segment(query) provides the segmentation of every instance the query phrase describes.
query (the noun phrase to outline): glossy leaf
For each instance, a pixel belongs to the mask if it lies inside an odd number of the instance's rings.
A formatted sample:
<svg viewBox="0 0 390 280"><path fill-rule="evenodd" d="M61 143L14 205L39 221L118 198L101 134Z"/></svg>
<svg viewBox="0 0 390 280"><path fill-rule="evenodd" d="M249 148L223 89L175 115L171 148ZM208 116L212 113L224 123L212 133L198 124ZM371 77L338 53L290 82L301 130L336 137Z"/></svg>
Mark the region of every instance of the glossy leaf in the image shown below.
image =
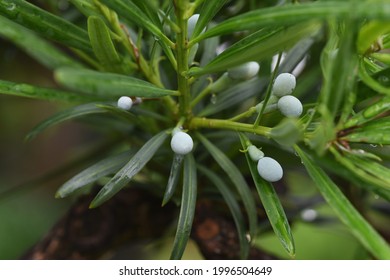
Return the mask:
<svg viewBox="0 0 390 280"><path fill-rule="evenodd" d="M244 222L244 217L240 209L239 204L231 191L224 181L216 174L205 167L199 167L200 171L206 175L218 190L221 194L229 209L231 213L236 226L239 240L240 244L240 253L241 259L246 259L249 253L250 245L246 235L246 226Z"/></svg>
<svg viewBox="0 0 390 280"><path fill-rule="evenodd" d="M114 156L108 157L94 164L73 177L61 186L58 190L56 194L56 198L63 198L68 196L85 186L96 181L101 178L116 172L128 162L128 159L135 153L131 150Z"/></svg>
<svg viewBox="0 0 390 280"><path fill-rule="evenodd" d="M137 24L138 26L147 30L153 34L157 38L162 41L163 44L170 46L173 44L166 36L160 28L154 24L144 12L135 4L131 1L125 0L103 0L102 2L106 4L106 5L114 10L121 16L129 22Z"/></svg>
<svg viewBox="0 0 390 280"><path fill-rule="evenodd" d="M194 38L199 35L218 12L228 1L229 0L209 1L211 0L207 1L204 1L204 2L201 9L199 14L200 14L199 18L193 32L192 37Z"/></svg>
<svg viewBox="0 0 390 280"><path fill-rule="evenodd" d="M322 1L294 4L288 4L281 6L275 6L256 10L241 14L226 20L200 35L194 39L193 44L206 38L244 30L254 30L270 26L274 27L281 27L290 26L299 23L312 20L322 20L330 18L335 18L344 19L351 15L351 8L354 12L353 17L359 19L370 19L370 18L387 20L390 13L390 2L384 1L363 1L357 5L353 5L348 1Z"/></svg>
<svg viewBox="0 0 390 280"><path fill-rule="evenodd" d="M362 110L349 118L343 126L343 129L350 128L356 126L360 126L376 118L382 114L390 110L390 96L386 96L367 107Z"/></svg>
<svg viewBox="0 0 390 280"><path fill-rule="evenodd" d="M67 87L76 91L108 97L133 96L154 98L169 95L175 95L176 91L159 88L148 82L135 78L123 75L111 73L104 73L96 71L83 69L61 68L55 72L55 77L58 82Z"/></svg>
<svg viewBox="0 0 390 280"><path fill-rule="evenodd" d="M346 168L350 170L353 174L362 180L377 187L382 188L389 190L390 188L390 179L387 174L385 177L381 177L379 173L371 172L370 169L374 167L377 163L371 160L369 160L371 167L368 165L369 169L362 167L362 162L358 159L364 155L354 155L349 152L342 153L335 149L336 148L331 147L330 150L338 162Z"/></svg>
<svg viewBox="0 0 390 280"><path fill-rule="evenodd" d="M185 249L190 236L193 221L195 212L197 192L197 183L196 164L192 154L185 155L183 170L183 185L181 206L179 216L177 228L170 259L175 260L181 259Z"/></svg>
<svg viewBox="0 0 390 280"><path fill-rule="evenodd" d="M359 31L359 35L357 39L357 49L359 54L363 54L375 51L375 46L380 44L381 36L385 34L390 32L390 25L388 21L378 21L374 20L365 24Z"/></svg>
<svg viewBox="0 0 390 280"><path fill-rule="evenodd" d="M111 72L122 73L123 71L120 64L120 58L116 50L110 35L110 31L104 22L100 17L94 16L90 16L88 19L88 33L93 50L95 55L103 67L105 69Z"/></svg>
<svg viewBox="0 0 390 280"><path fill-rule="evenodd" d="M359 76L366 85L373 90L380 93L385 94L390 97L390 87L382 85L382 84L373 77L372 76L368 71L367 66L364 61L364 59L361 59L359 65ZM379 77L383 77L383 74L382 76Z"/></svg>
<svg viewBox="0 0 390 280"><path fill-rule="evenodd" d="M23 97L53 101L79 102L87 102L103 100L106 98L88 95L59 90L55 89L47 88L40 87L22 83L15 83L13 82L0 80L0 94L4 94Z"/></svg>
<svg viewBox="0 0 390 280"><path fill-rule="evenodd" d="M175 154L173 158L173 159L170 172L168 179L168 181L165 192L163 197L162 206L169 202L173 195L177 187L178 182L180 177L181 171L182 162L184 158L183 155Z"/></svg>
<svg viewBox="0 0 390 280"><path fill-rule="evenodd" d="M353 130L345 136L341 138L349 142L366 143L384 145L390 145L390 117L384 117L386 118L377 119L370 122L364 125ZM390 112L390 106L386 110Z"/></svg>
<svg viewBox="0 0 390 280"><path fill-rule="evenodd" d="M332 208L341 221L348 227L351 232L371 254L379 259L390 259L390 248L388 244L375 230L362 216L353 206L350 202L340 190L328 176L316 163L311 160L307 154L303 152L300 148L296 146L295 149L302 160L305 167L313 181L315 182L320 192L327 202Z"/></svg>
<svg viewBox="0 0 390 280"><path fill-rule="evenodd" d="M242 200L243 204L245 208L249 223L249 233L252 239L254 237L256 232L257 226L257 215L256 208L253 196L249 187L242 174L238 168L234 164L225 154L206 138L200 134L197 134L198 138L209 152L210 154L218 164L222 168L233 183Z"/></svg>
<svg viewBox="0 0 390 280"><path fill-rule="evenodd" d="M118 171L115 175L99 192L91 203L89 208L94 208L99 206L108 200L112 197L124 187L129 183L133 176L140 172L144 166L148 163L164 142L168 136L168 134L166 131L162 131L153 137L143 145L141 149L137 152L123 168Z"/></svg>
<svg viewBox="0 0 390 280"><path fill-rule="evenodd" d="M318 31L321 25L311 22L304 25L299 25L285 29L275 29L273 30L263 29L248 36L231 46L202 68L193 67L188 71L188 75L194 75L194 76L221 71L225 71L228 69L250 61L259 61L263 59L268 58L279 52L284 51L304 37L309 36Z"/></svg>
<svg viewBox="0 0 390 280"><path fill-rule="evenodd" d="M98 108L96 103L92 103L90 104L86 104L75 107L70 108L66 110L60 112L52 116L38 125L26 136L26 140L30 141L43 131L48 128L65 121L83 116L93 114L103 113L106 112L104 109Z"/></svg>
<svg viewBox="0 0 390 280"><path fill-rule="evenodd" d="M250 158L249 153L245 153L246 159L254 182L258 193L268 218L273 229L276 235L279 239L282 245L291 257L295 255L295 245L294 240L288 220L278 196L272 184L262 179L258 173L256 163ZM249 140L246 135L240 133L239 136L244 150L246 150L248 146L247 144Z"/></svg>
<svg viewBox="0 0 390 280"><path fill-rule="evenodd" d="M252 79L252 80L241 83L229 88L225 92L215 95L214 101L207 105L199 114L199 116L207 116L215 114L220 112L233 106L235 106L243 101L248 99L258 94L262 91L262 90L265 85L265 79Z"/></svg>
<svg viewBox="0 0 390 280"><path fill-rule="evenodd" d="M82 65L65 54L51 44L46 41L38 36L33 32L18 24L0 15L0 36L4 37L11 41L21 49L35 59L47 67L53 69L66 66L69 67L82 67Z"/></svg>
<svg viewBox="0 0 390 280"><path fill-rule="evenodd" d="M44 37L61 43L67 46L79 49L89 53L92 50L88 40L88 35L86 31L73 24L66 20L44 10L26 1L20 0L2 0L0 3L0 15L4 15L13 21L22 25L27 28L32 30L40 34Z"/></svg>

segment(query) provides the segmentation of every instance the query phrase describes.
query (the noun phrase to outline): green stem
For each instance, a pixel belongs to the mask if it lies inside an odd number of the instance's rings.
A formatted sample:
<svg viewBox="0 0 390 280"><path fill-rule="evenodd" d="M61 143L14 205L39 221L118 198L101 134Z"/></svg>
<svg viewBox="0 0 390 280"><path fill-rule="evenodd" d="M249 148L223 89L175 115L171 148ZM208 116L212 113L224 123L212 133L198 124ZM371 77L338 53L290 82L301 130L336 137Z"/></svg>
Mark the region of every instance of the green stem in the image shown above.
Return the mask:
<svg viewBox="0 0 390 280"><path fill-rule="evenodd" d="M190 129L205 128L221 129L242 132L248 132L267 137L271 136L270 135L271 128L260 126L255 128L252 124L248 124L231 121L230 120L212 119L195 117L191 119L189 126Z"/></svg>
<svg viewBox="0 0 390 280"><path fill-rule="evenodd" d="M274 70L272 74L271 79L268 86L265 99L264 98L264 103L262 108L257 117L253 126L256 128L260 123L261 118L265 112L266 107L269 100L270 99L272 90L273 82L275 79L281 61L282 53L279 53L277 62Z"/></svg>
<svg viewBox="0 0 390 280"><path fill-rule="evenodd" d="M246 111L233 117L228 120L232 121L237 121L243 118L247 118L252 116L257 111L256 106L254 106L250 108Z"/></svg>
<svg viewBox="0 0 390 280"><path fill-rule="evenodd" d="M179 101L179 110L180 116L188 118L191 114L190 99L190 87L188 82L188 78L184 75L188 70L188 52L187 29L187 25L186 10L189 4L189 1L176 1L176 14L178 26L180 27L180 32L176 33L177 43L176 41L177 61L177 69L178 91L180 92Z"/></svg>

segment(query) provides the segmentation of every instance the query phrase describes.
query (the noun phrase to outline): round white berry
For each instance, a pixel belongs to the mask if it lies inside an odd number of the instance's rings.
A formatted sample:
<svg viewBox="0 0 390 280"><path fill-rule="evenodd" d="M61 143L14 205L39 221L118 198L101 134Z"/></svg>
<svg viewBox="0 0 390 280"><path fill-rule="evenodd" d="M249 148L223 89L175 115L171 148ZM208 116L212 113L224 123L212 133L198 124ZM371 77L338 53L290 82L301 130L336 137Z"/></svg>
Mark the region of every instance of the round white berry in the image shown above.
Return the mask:
<svg viewBox="0 0 390 280"><path fill-rule="evenodd" d="M258 162L257 169L260 176L264 179L269 182L275 182L280 180L283 176L283 170L281 166L277 161L272 158L268 157L262 157Z"/></svg>
<svg viewBox="0 0 390 280"><path fill-rule="evenodd" d="M295 88L296 84L296 80L295 76L289 73L283 73L279 75L275 79L272 90L272 94L278 97L280 97L291 94Z"/></svg>
<svg viewBox="0 0 390 280"><path fill-rule="evenodd" d="M253 61L242 64L242 65L232 68L227 71L230 78L234 79L247 80L248 80L256 76L260 68L260 66L257 62Z"/></svg>
<svg viewBox="0 0 390 280"><path fill-rule="evenodd" d="M117 104L118 107L125 110L130 110L131 106L132 108L133 103L132 99L130 97L126 96L123 96L119 98Z"/></svg>
<svg viewBox="0 0 390 280"><path fill-rule="evenodd" d="M299 99L291 95L287 95L280 98L278 102L278 108L281 112L281 113L287 117L298 117L302 114L303 108L302 104Z"/></svg>
<svg viewBox="0 0 390 280"><path fill-rule="evenodd" d="M187 154L192 151L193 147L193 141L191 137L191 136L184 132L180 131L181 132L176 132L173 136L171 140L171 147L175 154L183 155Z"/></svg>
<svg viewBox="0 0 390 280"><path fill-rule="evenodd" d="M253 161L257 161L264 157L264 153L259 149L255 146L254 145L250 145L247 149L248 153L250 157Z"/></svg>

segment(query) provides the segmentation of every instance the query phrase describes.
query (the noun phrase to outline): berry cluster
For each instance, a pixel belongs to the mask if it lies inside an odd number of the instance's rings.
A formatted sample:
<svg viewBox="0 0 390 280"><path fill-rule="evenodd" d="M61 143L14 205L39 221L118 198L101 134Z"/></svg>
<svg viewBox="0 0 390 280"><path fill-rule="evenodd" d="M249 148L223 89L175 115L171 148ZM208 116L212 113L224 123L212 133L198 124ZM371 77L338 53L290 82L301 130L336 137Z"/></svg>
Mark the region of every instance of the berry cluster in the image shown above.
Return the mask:
<svg viewBox="0 0 390 280"><path fill-rule="evenodd" d="M257 162L257 170L260 176L265 180L269 182L275 182L280 180L283 176L283 170L280 164L274 159L270 157L265 157L263 152L255 146L254 145L250 145L247 149L247 151L250 157L253 161Z"/></svg>

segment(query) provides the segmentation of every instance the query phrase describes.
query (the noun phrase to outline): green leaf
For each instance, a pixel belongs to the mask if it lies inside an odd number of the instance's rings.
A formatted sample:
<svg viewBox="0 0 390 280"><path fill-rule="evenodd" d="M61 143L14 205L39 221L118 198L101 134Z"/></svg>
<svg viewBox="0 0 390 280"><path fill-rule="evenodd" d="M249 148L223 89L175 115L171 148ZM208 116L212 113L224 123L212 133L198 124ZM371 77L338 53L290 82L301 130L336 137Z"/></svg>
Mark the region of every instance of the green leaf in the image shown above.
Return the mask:
<svg viewBox="0 0 390 280"><path fill-rule="evenodd" d="M0 15L0 36L8 39L29 55L47 67L53 69L66 66L69 67L82 67L82 65L65 54L49 43L43 39L39 37L33 32L14 22Z"/></svg>
<svg viewBox="0 0 390 280"><path fill-rule="evenodd" d="M228 157L219 149L206 138L200 134L196 134L202 143L209 152L214 159L225 172L235 186L241 198L247 214L249 223L249 233L251 238L254 238L257 228L257 213L255 204L253 196L249 187L243 176L240 171Z"/></svg>
<svg viewBox="0 0 390 280"><path fill-rule="evenodd" d="M352 15L357 19L380 19L387 20L390 15L390 3L387 1L362 1L357 4L350 3L350 1L317 1L315 2L292 4L288 4L281 6L276 6L252 11L238 15L222 22L194 39L191 43L196 43L203 39L224 34L245 30L254 30L266 27L271 27L273 28L289 26L299 23L313 20L322 20L332 18L344 19ZM352 9L354 12L350 13Z"/></svg>
<svg viewBox="0 0 390 280"><path fill-rule="evenodd" d="M377 119L367 123L365 125L352 130L351 132L340 138L349 142L366 143L384 145L390 145L390 117L384 117L386 118ZM388 107L387 111L390 111L390 107Z"/></svg>
<svg viewBox="0 0 390 280"><path fill-rule="evenodd" d="M372 47L380 44L381 36L385 34L390 32L390 23L387 21L378 21L374 20L365 24L359 31L359 35L357 41L357 47L358 53L362 55L368 52L372 52L376 49Z"/></svg>
<svg viewBox="0 0 390 280"><path fill-rule="evenodd" d="M58 190L56 194L56 198L63 198L68 196L72 194L76 191L89 184L96 181L101 178L116 172L125 165L128 159L135 153L131 150L120 154L106 158L94 164L73 177L62 185Z"/></svg>
<svg viewBox="0 0 390 280"><path fill-rule="evenodd" d="M216 99L214 103L210 103L197 115L202 117L212 115L220 112L233 106L237 107L237 105L246 100L254 96L258 95L262 90L265 85L265 79L251 79L253 80L243 82L231 87L224 92L216 95Z"/></svg>
<svg viewBox="0 0 390 280"><path fill-rule="evenodd" d="M359 76L366 85L373 90L377 92L383 94L387 94L385 95L390 96L390 89L388 86L384 86L381 82L377 80L368 72L366 63L365 63L364 59L360 59L359 66ZM386 77L387 81L388 77L381 75L378 77Z"/></svg>
<svg viewBox="0 0 390 280"><path fill-rule="evenodd" d="M195 212L197 191L197 183L196 164L192 154L186 155L184 160L183 177L183 186L181 206L177 228L170 259L175 260L181 259L187 244L190 235Z"/></svg>
<svg viewBox="0 0 390 280"><path fill-rule="evenodd" d="M150 32L164 44L168 46L173 47L173 43L169 39L158 26L155 25L149 18L137 5L130 1L124 0L102 0L106 5L114 10L128 22L137 24L138 26L147 30Z"/></svg>
<svg viewBox="0 0 390 280"><path fill-rule="evenodd" d="M240 246L240 253L241 259L245 259L248 257L250 246L250 244L246 236L246 226L244 222L244 216L243 216L238 203L233 194L222 179L214 173L205 167L199 166L200 171L206 175L211 181L221 194L229 209L233 217L233 219L237 228L238 235Z"/></svg>
<svg viewBox="0 0 390 280"><path fill-rule="evenodd" d="M205 1L201 9L199 14L200 14L199 18L193 32L192 37L194 38L199 35L208 24L218 12L228 1L229 0L212 1L208 0L210 1Z"/></svg>
<svg viewBox="0 0 390 280"><path fill-rule="evenodd" d="M181 172L181 167L183 159L183 155L175 154L172 163L169 178L168 176L168 181L165 192L163 197L162 206L169 202L169 201L172 197L175 191L180 177Z"/></svg>
<svg viewBox="0 0 390 280"><path fill-rule="evenodd" d="M162 131L153 137L143 145L141 149L137 152L125 166L120 170L115 175L99 192L91 203L89 208L94 208L99 206L103 203L108 200L112 197L124 187L129 183L133 176L140 172L144 166L148 163L164 142L168 136L168 134L166 131Z"/></svg>
<svg viewBox="0 0 390 280"><path fill-rule="evenodd" d="M22 83L17 83L6 81L0 80L0 93L10 95L23 97L53 101L79 102L87 102L103 100L107 100L106 98L87 95L59 90L47 88L40 87Z"/></svg>
<svg viewBox="0 0 390 280"><path fill-rule="evenodd" d="M272 184L262 179L258 173L256 163L250 158L249 153L245 153L245 154L249 168L260 198L262 203L271 225L276 235L279 239L282 245L291 257L295 255L295 245L294 240L288 220L277 194L274 189ZM239 136L244 150L246 150L248 146L247 144L249 140L246 135L240 133Z"/></svg>
<svg viewBox="0 0 390 280"><path fill-rule="evenodd" d="M351 117L346 122L343 126L343 129L350 128L356 126L360 126L376 118L382 114L390 110L390 96L387 96L379 100L377 100L371 105L362 110Z"/></svg>
<svg viewBox="0 0 390 280"><path fill-rule="evenodd" d="M221 71L225 71L230 68L234 67L249 61L258 61L270 57L276 53L286 50L305 36L310 36L319 30L320 24L312 22L303 25L299 25L284 29L274 29L271 31L268 29L263 29L248 36L231 46L202 68L192 68L188 71L188 75L192 75L196 76Z"/></svg>
<svg viewBox="0 0 390 280"><path fill-rule="evenodd" d="M40 34L46 38L59 42L67 46L82 50L88 53L91 52L91 47L88 40L88 35L86 31L64 19L54 15L37 7L26 1L20 0L2 0L0 3L0 14L19 24Z"/></svg>
<svg viewBox="0 0 390 280"><path fill-rule="evenodd" d="M284 118L279 124L272 128L271 129L270 133L270 137L279 144L281 145L288 146L292 146L303 139L303 129L299 121L294 119L288 118Z"/></svg>
<svg viewBox="0 0 390 280"><path fill-rule="evenodd" d="M363 164L359 159L364 155L354 155L350 152L346 151L342 154L333 147L330 147L330 150L338 162L348 169L359 178L364 181L377 187L382 188L389 190L390 188L390 178L388 175L389 173L387 172L386 176L380 176L380 173L373 172L372 170L377 163L369 159L370 164L366 165L367 164L361 165Z"/></svg>
<svg viewBox="0 0 390 280"><path fill-rule="evenodd" d="M105 69L111 72L124 73L120 63L120 58L111 39L110 32L104 21L100 17L94 16L90 16L88 19L88 33L93 50L96 56L103 67Z"/></svg>
<svg viewBox="0 0 390 280"><path fill-rule="evenodd" d="M157 3L152 1L136 0L132 0L148 17L161 31L162 27L162 24L158 14L159 12L159 8Z"/></svg>
<svg viewBox="0 0 390 280"><path fill-rule="evenodd" d="M342 222L349 228L351 232L371 254L379 259L390 259L390 248L388 244L362 216L353 206L350 202L340 190L321 168L314 162L297 146L294 148L299 155L310 176L316 184L320 192L328 203L333 209Z"/></svg>
<svg viewBox="0 0 390 280"><path fill-rule="evenodd" d="M111 73L104 73L96 71L83 69L61 68L55 71L55 77L58 82L67 87L76 91L103 96L109 97L132 96L154 98L170 95L177 95L176 91L160 88L159 88L148 82L135 78L123 75Z"/></svg>
<svg viewBox="0 0 390 280"><path fill-rule="evenodd" d="M103 113L106 112L104 109L98 108L96 102L91 104L86 104L75 107L73 107L58 113L52 116L38 125L26 136L26 140L29 141L36 137L40 133L44 130L55 125L65 121L83 116L91 114Z"/></svg>

